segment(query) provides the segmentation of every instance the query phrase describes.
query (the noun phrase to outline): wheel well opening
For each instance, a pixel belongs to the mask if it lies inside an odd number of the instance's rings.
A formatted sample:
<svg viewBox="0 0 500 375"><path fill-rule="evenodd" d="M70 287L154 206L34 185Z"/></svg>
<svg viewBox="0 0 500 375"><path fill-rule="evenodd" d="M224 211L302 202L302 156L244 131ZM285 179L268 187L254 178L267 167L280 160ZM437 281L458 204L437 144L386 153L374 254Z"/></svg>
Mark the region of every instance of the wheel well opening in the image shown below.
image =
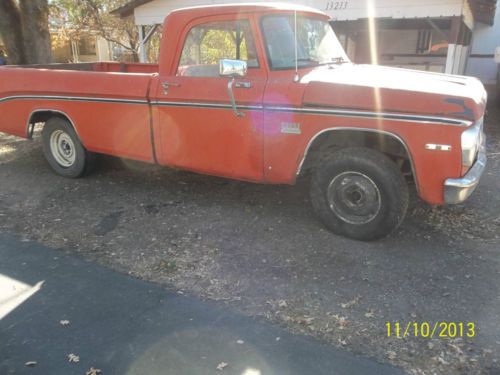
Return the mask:
<svg viewBox="0 0 500 375"><path fill-rule="evenodd" d="M320 160L330 153L343 148L352 147L364 147L376 150L384 154L396 163L406 178L411 182L415 182L415 179L411 157L404 143L396 137L389 134L372 131L348 130L332 130L319 135L306 151L305 159L300 170L300 175L308 174Z"/></svg>
<svg viewBox="0 0 500 375"><path fill-rule="evenodd" d="M27 135L28 139L33 139L35 133L41 131L46 122L51 118L57 117L66 120L74 128L73 123L67 115L61 112L52 110L45 110L41 111L37 111L31 114L28 122Z"/></svg>

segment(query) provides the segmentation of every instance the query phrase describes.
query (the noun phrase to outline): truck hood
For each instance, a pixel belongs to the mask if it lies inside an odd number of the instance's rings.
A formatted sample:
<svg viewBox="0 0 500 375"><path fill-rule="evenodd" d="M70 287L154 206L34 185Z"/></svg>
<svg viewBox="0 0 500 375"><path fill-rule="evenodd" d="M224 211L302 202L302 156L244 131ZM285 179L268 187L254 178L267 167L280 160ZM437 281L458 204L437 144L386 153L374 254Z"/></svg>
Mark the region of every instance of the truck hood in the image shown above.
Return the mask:
<svg viewBox="0 0 500 375"><path fill-rule="evenodd" d="M487 96L484 87L480 81L475 78L369 65L342 64L338 66L317 68L306 75L301 79L302 83L307 84L303 98L303 106L340 108L375 112L392 113L401 113L444 117L476 121L483 116L485 109Z"/></svg>

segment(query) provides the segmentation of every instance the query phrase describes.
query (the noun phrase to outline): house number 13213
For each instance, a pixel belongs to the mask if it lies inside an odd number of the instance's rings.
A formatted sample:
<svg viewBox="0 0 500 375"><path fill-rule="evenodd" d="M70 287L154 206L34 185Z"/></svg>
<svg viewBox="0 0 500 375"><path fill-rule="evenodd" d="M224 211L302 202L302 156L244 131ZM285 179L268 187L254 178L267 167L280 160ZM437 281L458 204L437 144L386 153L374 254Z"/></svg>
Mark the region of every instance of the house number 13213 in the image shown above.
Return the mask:
<svg viewBox="0 0 500 375"><path fill-rule="evenodd" d="M343 10L347 8L348 6L349 1L328 1L326 5L326 11L335 10Z"/></svg>

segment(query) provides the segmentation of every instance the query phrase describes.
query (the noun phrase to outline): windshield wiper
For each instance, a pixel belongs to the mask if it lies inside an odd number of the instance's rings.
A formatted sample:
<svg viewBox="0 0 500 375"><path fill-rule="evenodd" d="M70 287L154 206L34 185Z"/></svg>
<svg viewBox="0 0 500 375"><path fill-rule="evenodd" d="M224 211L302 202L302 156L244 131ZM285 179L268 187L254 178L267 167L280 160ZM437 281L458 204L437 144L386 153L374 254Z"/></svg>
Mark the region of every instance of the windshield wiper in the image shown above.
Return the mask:
<svg viewBox="0 0 500 375"><path fill-rule="evenodd" d="M329 63L337 64L341 64L348 63L348 60L344 59L344 58L340 56L338 57L332 58L332 61Z"/></svg>
<svg viewBox="0 0 500 375"><path fill-rule="evenodd" d="M319 61L311 58L298 58L297 61L299 63L310 63L315 65L319 65L320 63ZM292 60L295 61L295 59Z"/></svg>
<svg viewBox="0 0 500 375"><path fill-rule="evenodd" d="M334 57L336 58L332 58L331 61L325 62L320 63L321 66L327 65L331 66L332 65L339 65L349 63L350 61L345 59L342 57Z"/></svg>

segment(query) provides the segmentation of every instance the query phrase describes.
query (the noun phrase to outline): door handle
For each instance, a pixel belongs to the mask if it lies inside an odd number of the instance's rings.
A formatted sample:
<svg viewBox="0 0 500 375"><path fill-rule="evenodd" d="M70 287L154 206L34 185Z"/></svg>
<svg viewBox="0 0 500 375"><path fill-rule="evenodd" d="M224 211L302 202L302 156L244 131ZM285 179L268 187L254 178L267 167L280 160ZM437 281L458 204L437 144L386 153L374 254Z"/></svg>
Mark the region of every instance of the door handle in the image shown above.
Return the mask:
<svg viewBox="0 0 500 375"><path fill-rule="evenodd" d="M236 82L235 84L235 88L241 88L250 89L252 86L251 82Z"/></svg>
<svg viewBox="0 0 500 375"><path fill-rule="evenodd" d="M181 85L180 83L174 82L162 82L161 84L164 90L164 94L168 94L168 91L170 87L180 87Z"/></svg>

